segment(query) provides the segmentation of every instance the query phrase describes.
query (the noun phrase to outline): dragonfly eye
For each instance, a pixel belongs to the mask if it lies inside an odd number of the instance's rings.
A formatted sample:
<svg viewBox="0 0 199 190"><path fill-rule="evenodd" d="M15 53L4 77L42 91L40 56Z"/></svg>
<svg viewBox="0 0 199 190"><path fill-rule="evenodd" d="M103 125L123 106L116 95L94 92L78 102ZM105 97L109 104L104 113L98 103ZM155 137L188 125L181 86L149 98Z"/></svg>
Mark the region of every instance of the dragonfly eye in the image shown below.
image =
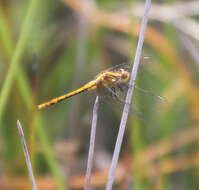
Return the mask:
<svg viewBox="0 0 199 190"><path fill-rule="evenodd" d="M127 82L129 79L129 72L125 71L124 70L121 76L123 82Z"/></svg>

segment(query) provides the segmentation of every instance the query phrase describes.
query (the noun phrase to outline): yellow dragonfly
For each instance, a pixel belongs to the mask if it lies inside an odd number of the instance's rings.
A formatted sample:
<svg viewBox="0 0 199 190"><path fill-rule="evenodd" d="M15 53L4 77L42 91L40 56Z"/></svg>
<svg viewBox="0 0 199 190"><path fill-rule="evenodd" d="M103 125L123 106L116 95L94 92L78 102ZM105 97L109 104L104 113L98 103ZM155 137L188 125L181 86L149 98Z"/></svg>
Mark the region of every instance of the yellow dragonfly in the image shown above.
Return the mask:
<svg viewBox="0 0 199 190"><path fill-rule="evenodd" d="M48 107L66 99L86 91L96 90L100 93L98 94L101 95L105 93L103 92L109 92L111 95L111 96L115 96L117 99L117 94L116 90L124 91L128 86L128 82L130 77L130 64L121 64L116 66L101 72L101 73L96 76L95 79L89 82L76 90L73 91L65 94L59 97L54 98L48 101L38 105L38 109L42 109ZM104 89L108 89L105 91L104 90Z"/></svg>

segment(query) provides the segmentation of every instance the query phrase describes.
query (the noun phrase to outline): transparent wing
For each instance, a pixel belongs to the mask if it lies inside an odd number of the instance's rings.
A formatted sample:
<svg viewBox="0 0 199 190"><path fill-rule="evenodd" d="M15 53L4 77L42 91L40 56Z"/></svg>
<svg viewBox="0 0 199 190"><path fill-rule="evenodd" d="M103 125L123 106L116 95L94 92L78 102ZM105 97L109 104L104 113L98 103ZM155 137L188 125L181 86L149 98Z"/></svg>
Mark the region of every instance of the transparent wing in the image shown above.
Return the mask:
<svg viewBox="0 0 199 190"><path fill-rule="evenodd" d="M110 103L111 101L114 105L115 106L119 106L119 111L121 107L122 109L121 105L124 105L125 103L126 94L129 87L129 84L127 83L122 83L115 86L110 87L105 87L97 89L97 92L101 99L102 97L103 101ZM157 108L157 103L162 106L165 105L166 100L165 99L165 98L156 94L151 92L152 91L145 90L135 86L135 92L134 96L138 96L143 98L140 98L147 102L150 102L151 106L150 107L154 112L154 108L158 113L160 111L158 107ZM146 118L144 112L145 112L144 109L145 106L141 104L141 106L135 108L135 104L133 102L133 106L132 104L130 112L131 113L142 119L142 120L146 121Z"/></svg>
<svg viewBox="0 0 199 190"><path fill-rule="evenodd" d="M117 85L109 86L105 87L97 88L97 94L102 97L110 97L114 99L124 101L126 96L126 93L128 89L128 83L117 83Z"/></svg>
<svg viewBox="0 0 199 190"><path fill-rule="evenodd" d="M105 71L116 71L122 68L123 69L128 70L126 71L131 71L132 66L131 65L130 63L123 63L109 68Z"/></svg>
<svg viewBox="0 0 199 190"><path fill-rule="evenodd" d="M124 107L125 101L126 93L128 89L128 85L122 85L118 86L102 88L97 90L98 94L103 101L109 104L114 107L115 107L119 108L115 110L119 111L118 110L122 111L123 105ZM130 109L130 113L143 120L144 121L146 121L146 118L142 112L138 111L138 108L137 110L133 104Z"/></svg>
<svg viewBox="0 0 199 190"><path fill-rule="evenodd" d="M98 95L104 99L105 97L105 101L109 101L114 100L120 104L124 104L125 102L126 94L128 90L129 86L129 82L125 83L121 82L120 84L119 82L111 86L103 87L97 89L97 91ZM140 113L135 115L142 115L143 111L142 111L145 104L144 103L144 102L148 102L152 105L150 106L153 110L155 108L156 110L156 103L159 101L160 104L163 104L165 102L165 98L162 97L157 94L152 92L152 91L140 88L135 84L135 91L134 96L136 97L140 97L143 104L140 105L142 106L138 106L142 109L138 109L142 112L140 112L133 110L134 114L135 112ZM120 64L110 68L104 71L110 71L115 72L121 68L126 70L129 71L131 70L131 65L127 63L123 63L125 64Z"/></svg>

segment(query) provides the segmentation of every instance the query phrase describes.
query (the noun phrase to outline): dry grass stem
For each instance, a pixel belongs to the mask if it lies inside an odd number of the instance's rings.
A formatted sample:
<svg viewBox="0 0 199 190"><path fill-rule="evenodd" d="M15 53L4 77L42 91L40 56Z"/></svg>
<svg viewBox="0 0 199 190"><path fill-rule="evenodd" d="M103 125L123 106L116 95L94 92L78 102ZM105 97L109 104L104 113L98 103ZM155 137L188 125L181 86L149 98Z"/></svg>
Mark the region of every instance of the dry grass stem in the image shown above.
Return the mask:
<svg viewBox="0 0 199 190"><path fill-rule="evenodd" d="M35 179L33 172L32 166L31 163L29 154L28 149L25 138L21 124L19 120L17 120L17 126L20 137L21 142L23 149L25 158L26 164L28 171L29 176L32 186L32 190L37 190L37 187Z"/></svg>
<svg viewBox="0 0 199 190"><path fill-rule="evenodd" d="M186 35L183 34L180 36L181 42L183 45L183 46L189 53L192 57L194 61L194 62L198 67L199 69L199 49L193 41L186 36Z"/></svg>
<svg viewBox="0 0 199 190"><path fill-rule="evenodd" d="M123 112L121 120L118 134L116 142L115 149L113 155L112 161L109 172L107 185L106 186L106 190L111 190L112 188L113 183L116 169L118 161L122 143L127 121L133 94L135 84L134 86L134 84L137 76L140 60L142 52L142 47L143 47L145 31L146 31L148 18L149 12L151 5L151 0L146 0L146 1L143 18L142 20L138 42L135 55L133 67L131 74L131 77L129 82L130 86L128 90L126 98Z"/></svg>
<svg viewBox="0 0 199 190"><path fill-rule="evenodd" d="M97 122L98 114L99 102L99 98L97 95L95 102L93 110L93 116L91 130L90 140L89 151L87 165L87 167L85 181L85 185L84 189L86 190L90 190L91 188L91 175L93 163L94 154L95 140L96 132Z"/></svg>

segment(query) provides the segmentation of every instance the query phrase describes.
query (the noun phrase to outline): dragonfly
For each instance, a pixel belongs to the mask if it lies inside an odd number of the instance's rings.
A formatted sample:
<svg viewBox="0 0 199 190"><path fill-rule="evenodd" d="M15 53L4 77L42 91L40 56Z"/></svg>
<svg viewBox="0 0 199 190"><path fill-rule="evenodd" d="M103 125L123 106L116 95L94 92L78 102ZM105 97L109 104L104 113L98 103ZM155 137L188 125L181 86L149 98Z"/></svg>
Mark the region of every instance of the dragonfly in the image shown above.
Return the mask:
<svg viewBox="0 0 199 190"><path fill-rule="evenodd" d="M64 100L84 92L96 90L100 97L101 96L105 96L106 94L110 94L110 96L114 97L121 101L123 101L119 98L118 91L122 92L123 95L125 90L126 92L128 88L128 84L130 77L130 72L131 68L130 64L126 63L123 64L120 64L113 67L105 70L101 72L92 80L81 87L75 90L58 97L57 97L45 102L38 105L38 109L43 109L58 103Z"/></svg>

